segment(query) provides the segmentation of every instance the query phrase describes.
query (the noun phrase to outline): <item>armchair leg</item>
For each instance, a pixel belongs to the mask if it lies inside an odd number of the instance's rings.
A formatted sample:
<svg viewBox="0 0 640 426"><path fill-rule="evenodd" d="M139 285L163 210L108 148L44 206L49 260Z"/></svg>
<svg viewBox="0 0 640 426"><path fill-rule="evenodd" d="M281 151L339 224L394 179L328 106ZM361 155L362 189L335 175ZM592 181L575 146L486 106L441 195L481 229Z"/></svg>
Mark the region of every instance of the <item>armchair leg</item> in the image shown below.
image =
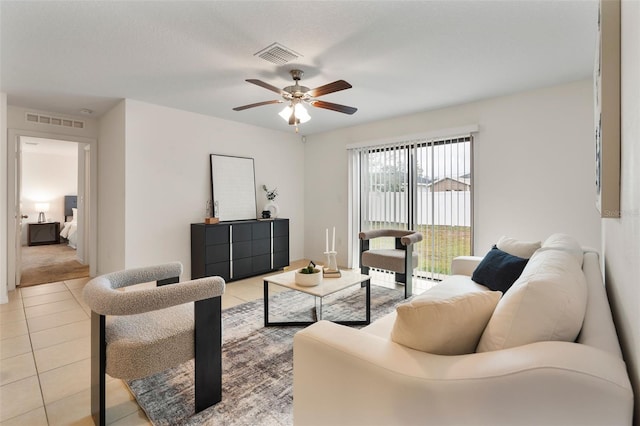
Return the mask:
<svg viewBox="0 0 640 426"><path fill-rule="evenodd" d="M361 264L361 274L368 275L369 273L369 267L363 266ZM367 287L366 286L365 282L361 283L361 288Z"/></svg>
<svg viewBox="0 0 640 426"><path fill-rule="evenodd" d="M406 275L405 290L405 299L413 295L413 290L412 273Z"/></svg>
<svg viewBox="0 0 640 426"><path fill-rule="evenodd" d="M221 401L222 397L222 332L221 309L221 296L195 302L195 413L199 412Z"/></svg>
<svg viewBox="0 0 640 426"><path fill-rule="evenodd" d="M91 314L91 412L95 426L102 426L106 424L105 409L106 411L106 341L105 316L96 313L92 311Z"/></svg>
<svg viewBox="0 0 640 426"><path fill-rule="evenodd" d="M413 295L413 284L412 280L413 276L413 257L412 255L413 249L412 245L406 245L405 260L405 299Z"/></svg>

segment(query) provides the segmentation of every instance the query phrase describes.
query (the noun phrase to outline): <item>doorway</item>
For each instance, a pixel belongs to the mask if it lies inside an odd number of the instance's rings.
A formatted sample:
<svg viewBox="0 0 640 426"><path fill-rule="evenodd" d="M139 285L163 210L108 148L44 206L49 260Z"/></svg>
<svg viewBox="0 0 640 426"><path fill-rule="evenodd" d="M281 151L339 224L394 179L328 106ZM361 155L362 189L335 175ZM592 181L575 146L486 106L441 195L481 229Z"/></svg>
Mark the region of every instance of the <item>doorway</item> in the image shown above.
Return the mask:
<svg viewBox="0 0 640 426"><path fill-rule="evenodd" d="M23 130L8 129L8 144L15 149L8 149L8 212L7 237L9 249L7 253L8 279L7 285L9 292L21 284L23 267L22 256L23 248L57 249L66 250L68 257L75 261L78 267L84 267L83 275L94 276L96 268L96 213L97 209L96 184L96 169L91 166L96 164L96 139L66 135L59 135ZM55 189L47 183L58 181L63 174L72 174L74 185ZM70 154L73 150L73 166L69 166L69 160L61 161L62 156L51 153L64 146ZM36 172L27 170L23 183L23 156L26 162L36 159ZM73 235L60 236L66 224L76 223ZM55 270L50 267L48 283L56 279ZM75 198L75 212L67 202L69 197ZM22 195L24 182L28 189ZM33 227L31 237L28 230ZM32 152L37 150L45 151L38 153ZM41 183L34 186L33 181Z"/></svg>
<svg viewBox="0 0 640 426"><path fill-rule="evenodd" d="M83 239L86 219L83 200L87 198L84 190L83 162L85 149L84 144L68 141L30 137L20 137L21 158L20 173L20 214L21 222L18 232L20 243L20 282L15 284L23 287L51 282L56 282L89 276L89 266L83 262L87 258Z"/></svg>

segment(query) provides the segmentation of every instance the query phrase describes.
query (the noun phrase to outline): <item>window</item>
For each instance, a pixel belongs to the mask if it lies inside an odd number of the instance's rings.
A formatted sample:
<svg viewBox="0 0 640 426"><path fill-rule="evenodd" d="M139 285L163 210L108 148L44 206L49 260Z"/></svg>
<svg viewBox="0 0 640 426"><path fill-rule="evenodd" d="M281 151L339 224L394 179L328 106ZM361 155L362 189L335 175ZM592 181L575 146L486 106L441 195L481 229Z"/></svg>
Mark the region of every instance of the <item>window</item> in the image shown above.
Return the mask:
<svg viewBox="0 0 640 426"><path fill-rule="evenodd" d="M414 229L423 233L425 239L414 247L419 256L419 264L416 270L416 276L438 280L449 274L451 261L455 256L472 254L473 181L472 170L472 136L466 135L459 137L433 140L419 139L392 144L351 149L351 187L352 199L353 259L357 259L357 233L361 230L390 228L399 229ZM387 241L376 239L374 248L394 248L393 238Z"/></svg>

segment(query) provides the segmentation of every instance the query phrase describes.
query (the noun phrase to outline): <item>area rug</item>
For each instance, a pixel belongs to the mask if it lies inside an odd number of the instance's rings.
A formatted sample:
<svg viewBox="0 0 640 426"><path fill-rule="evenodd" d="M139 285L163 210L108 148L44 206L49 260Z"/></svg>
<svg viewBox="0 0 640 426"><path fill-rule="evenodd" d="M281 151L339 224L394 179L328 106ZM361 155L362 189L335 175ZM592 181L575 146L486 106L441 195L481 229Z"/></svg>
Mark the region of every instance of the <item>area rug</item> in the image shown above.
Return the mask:
<svg viewBox="0 0 640 426"><path fill-rule="evenodd" d="M293 335L304 327L263 327L263 299L254 301L223 310L223 394L221 403L194 415L193 361L150 377L129 382L129 387L143 410L154 425L206 425L247 426L292 425L293 375ZM289 319L301 320L314 318L315 312L313 297L299 292L286 291L270 297L270 319L275 321ZM323 319L350 320L364 319L364 289L355 286L326 298L323 304ZM371 285L371 321L393 310L396 305L404 301L402 291Z"/></svg>
<svg viewBox="0 0 640 426"><path fill-rule="evenodd" d="M26 247L22 247L22 265L20 286L22 287L45 283L50 283L89 276L89 266L82 264L76 260L76 250L66 245L46 245Z"/></svg>

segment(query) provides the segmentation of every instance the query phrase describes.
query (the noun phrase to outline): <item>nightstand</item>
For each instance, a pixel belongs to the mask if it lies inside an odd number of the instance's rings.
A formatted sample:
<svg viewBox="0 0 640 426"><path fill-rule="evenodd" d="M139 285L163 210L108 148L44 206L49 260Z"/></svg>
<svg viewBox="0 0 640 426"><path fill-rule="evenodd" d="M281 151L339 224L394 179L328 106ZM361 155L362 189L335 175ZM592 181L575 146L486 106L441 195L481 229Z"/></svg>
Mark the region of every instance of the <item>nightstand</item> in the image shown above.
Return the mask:
<svg viewBox="0 0 640 426"><path fill-rule="evenodd" d="M28 246L52 244L60 244L60 222L45 222L41 223L28 223Z"/></svg>

